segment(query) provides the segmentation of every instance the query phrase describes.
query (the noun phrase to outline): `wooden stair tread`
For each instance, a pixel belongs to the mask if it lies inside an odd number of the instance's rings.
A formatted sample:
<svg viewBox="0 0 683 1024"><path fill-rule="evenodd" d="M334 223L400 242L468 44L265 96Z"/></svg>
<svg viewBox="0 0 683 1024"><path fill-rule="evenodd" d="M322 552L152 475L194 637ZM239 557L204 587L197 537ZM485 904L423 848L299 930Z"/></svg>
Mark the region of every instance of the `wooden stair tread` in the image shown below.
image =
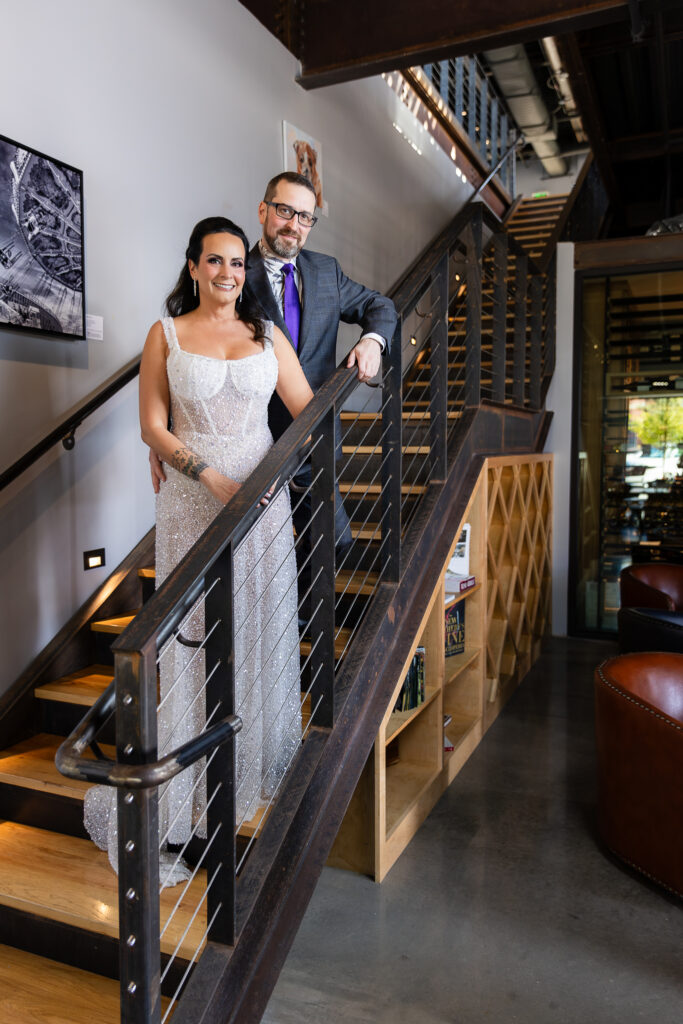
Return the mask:
<svg viewBox="0 0 683 1024"><path fill-rule="evenodd" d="M0 946L0 1020L17 1024L92 1024L94 1019L99 1024L120 1024L120 990L118 981L8 946ZM168 999L162 999L162 1006L168 1005Z"/></svg>
<svg viewBox="0 0 683 1024"><path fill-rule="evenodd" d="M111 666L94 665L62 677L52 682L36 688L34 693L37 698L75 704L85 706L92 706L112 681L114 677L114 672Z"/></svg>
<svg viewBox="0 0 683 1024"><path fill-rule="evenodd" d="M351 636L351 630L348 628L341 628L335 638L335 657L338 658L342 655ZM311 640L303 640L301 643L301 654L306 657L310 654L311 648Z"/></svg>
<svg viewBox="0 0 683 1024"><path fill-rule="evenodd" d="M348 570L344 569L336 573L335 582L335 590L338 594L344 591L351 594L360 594L363 596L371 596L377 586L378 578L377 572L360 569L354 570L355 569Z"/></svg>
<svg viewBox="0 0 683 1024"><path fill-rule="evenodd" d="M54 762L55 754L64 737L45 734L39 734L0 752L0 782L25 788L81 800L91 784L61 775ZM114 756L115 752L114 747L100 747L107 756Z"/></svg>
<svg viewBox="0 0 683 1024"><path fill-rule="evenodd" d="M118 902L117 877L111 868L107 854L87 840L0 820L0 906L9 907L91 932L118 939ZM191 883L161 941L162 952L171 954L187 927L205 888L205 872L200 870ZM197 914L180 946L179 955L188 960L199 944L206 927L206 913L204 905ZM163 927L182 891L182 885L161 892L161 919Z"/></svg>
<svg viewBox="0 0 683 1024"><path fill-rule="evenodd" d="M123 632L137 614L137 610L131 613L106 619L98 620L91 622L91 631L117 635Z"/></svg>
<svg viewBox="0 0 683 1024"><path fill-rule="evenodd" d="M352 535L355 540L374 541L376 542L381 540L382 532L381 527L375 522L363 522L352 521L350 525Z"/></svg>
<svg viewBox="0 0 683 1024"><path fill-rule="evenodd" d="M377 573L370 573L365 583L361 583L366 573L359 571L357 572L344 570L336 574L335 585L335 589L338 594L344 590L354 594L360 593L365 595L369 595L373 592L377 577ZM148 572L154 574L154 569L149 569Z"/></svg>
<svg viewBox="0 0 683 1024"><path fill-rule="evenodd" d="M352 496L377 495L381 492L382 486L380 483L368 484L361 482L353 484L340 480L339 487L341 494L348 494ZM410 484L401 484L401 493L404 495L423 495L426 491L426 485Z"/></svg>
<svg viewBox="0 0 683 1024"><path fill-rule="evenodd" d="M343 455L347 455L382 456L382 444L374 445L360 445L356 446L346 445L342 446ZM402 450L404 455L419 454L428 455L430 450L428 446L403 445Z"/></svg>

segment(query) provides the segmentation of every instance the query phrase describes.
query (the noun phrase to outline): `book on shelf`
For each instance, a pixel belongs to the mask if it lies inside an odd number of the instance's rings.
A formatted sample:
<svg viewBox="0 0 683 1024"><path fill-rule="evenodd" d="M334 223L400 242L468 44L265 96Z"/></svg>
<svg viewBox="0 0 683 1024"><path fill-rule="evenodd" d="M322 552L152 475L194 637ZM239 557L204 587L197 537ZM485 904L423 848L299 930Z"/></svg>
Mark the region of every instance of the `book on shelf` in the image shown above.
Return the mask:
<svg viewBox="0 0 683 1024"><path fill-rule="evenodd" d="M466 602L462 601L445 609L445 656L448 657L463 653L465 649L465 610Z"/></svg>
<svg viewBox="0 0 683 1024"><path fill-rule="evenodd" d="M450 752L454 750L454 746L452 742L448 737L445 730L452 721L452 716L446 712L443 717L444 738L443 745L444 752Z"/></svg>
<svg viewBox="0 0 683 1024"><path fill-rule="evenodd" d="M425 702L425 649L422 645L416 649L393 710L399 712L412 710Z"/></svg>
<svg viewBox="0 0 683 1024"><path fill-rule="evenodd" d="M445 598L446 603L475 586L476 584L476 578L473 574L467 575L458 574L447 571L444 576Z"/></svg>

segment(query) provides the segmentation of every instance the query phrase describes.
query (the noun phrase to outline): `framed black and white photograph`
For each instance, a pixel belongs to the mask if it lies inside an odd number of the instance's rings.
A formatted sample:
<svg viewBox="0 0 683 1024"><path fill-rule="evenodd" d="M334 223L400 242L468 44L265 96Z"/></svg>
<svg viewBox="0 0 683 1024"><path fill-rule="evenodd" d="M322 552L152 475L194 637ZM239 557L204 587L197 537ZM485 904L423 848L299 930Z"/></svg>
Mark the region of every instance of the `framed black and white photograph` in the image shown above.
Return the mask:
<svg viewBox="0 0 683 1024"><path fill-rule="evenodd" d="M83 174L77 169L0 135L0 326L78 339L85 338L83 215Z"/></svg>

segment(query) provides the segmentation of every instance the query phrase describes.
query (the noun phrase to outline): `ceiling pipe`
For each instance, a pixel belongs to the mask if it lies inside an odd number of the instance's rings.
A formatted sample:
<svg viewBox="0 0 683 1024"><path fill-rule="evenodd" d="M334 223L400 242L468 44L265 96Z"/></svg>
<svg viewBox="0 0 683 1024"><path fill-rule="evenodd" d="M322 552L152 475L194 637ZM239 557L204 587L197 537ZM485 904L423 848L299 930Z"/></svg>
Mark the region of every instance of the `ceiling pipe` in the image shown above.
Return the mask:
<svg viewBox="0 0 683 1024"><path fill-rule="evenodd" d="M562 63L554 37L544 37L541 43L552 72L550 83L557 93L563 110L569 119L575 134L578 143L586 142L587 138L574 96L570 85L569 76ZM564 150L564 156L569 155Z"/></svg>
<svg viewBox="0 0 683 1024"><path fill-rule="evenodd" d="M557 129L554 116L550 113L542 97L531 66L523 46L519 45L486 51L484 55L491 69L497 84L518 127L533 148L548 175L554 178L568 173L568 162L562 157L557 139Z"/></svg>

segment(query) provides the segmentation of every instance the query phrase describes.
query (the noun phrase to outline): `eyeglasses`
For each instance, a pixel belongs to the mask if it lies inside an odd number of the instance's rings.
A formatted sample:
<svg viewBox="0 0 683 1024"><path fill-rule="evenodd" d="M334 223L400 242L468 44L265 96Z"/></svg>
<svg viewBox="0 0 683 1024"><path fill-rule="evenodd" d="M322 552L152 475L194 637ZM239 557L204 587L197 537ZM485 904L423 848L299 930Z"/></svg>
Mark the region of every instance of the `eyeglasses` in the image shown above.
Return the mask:
<svg viewBox="0 0 683 1024"><path fill-rule="evenodd" d="M297 216L299 223L305 227L313 227L319 218L305 211L298 211L285 204L266 201L266 205L274 208L278 217L288 221Z"/></svg>

